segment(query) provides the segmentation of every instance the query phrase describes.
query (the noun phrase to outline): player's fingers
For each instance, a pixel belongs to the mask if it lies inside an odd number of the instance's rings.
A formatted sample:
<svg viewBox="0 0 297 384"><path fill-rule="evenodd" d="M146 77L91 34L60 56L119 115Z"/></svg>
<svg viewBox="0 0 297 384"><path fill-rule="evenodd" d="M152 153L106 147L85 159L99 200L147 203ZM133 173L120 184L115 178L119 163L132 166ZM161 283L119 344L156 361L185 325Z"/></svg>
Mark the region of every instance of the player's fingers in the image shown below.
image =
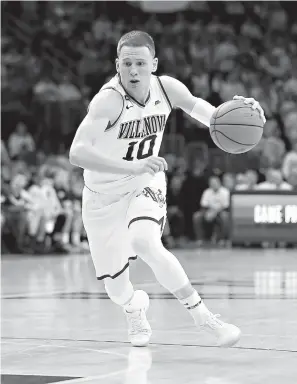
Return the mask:
<svg viewBox="0 0 297 384"><path fill-rule="evenodd" d="M241 100L246 99L242 96L235 95L233 98L235 100Z"/></svg>
<svg viewBox="0 0 297 384"><path fill-rule="evenodd" d="M253 98L245 98L244 100L244 104L254 104L255 103L255 99Z"/></svg>
<svg viewBox="0 0 297 384"><path fill-rule="evenodd" d="M163 158L161 157L159 158L162 163L163 167L163 170L168 170L168 166L166 160Z"/></svg>
<svg viewBox="0 0 297 384"><path fill-rule="evenodd" d="M265 118L265 114L263 109L262 108L261 106L260 109L260 115L263 120L267 120Z"/></svg>
<svg viewBox="0 0 297 384"><path fill-rule="evenodd" d="M150 163L156 165L158 167L158 171L164 171L168 169L167 163L165 159L160 157L151 157L149 161Z"/></svg>
<svg viewBox="0 0 297 384"><path fill-rule="evenodd" d="M151 168L154 172L155 173L159 172L159 166L156 164L151 164Z"/></svg>
<svg viewBox="0 0 297 384"><path fill-rule="evenodd" d="M159 172L161 172L165 170L165 166L164 166L163 162L160 161L158 164L159 170Z"/></svg>
<svg viewBox="0 0 297 384"><path fill-rule="evenodd" d="M154 169L157 169L157 173L158 172L161 165L161 162L157 159L150 159L149 162L150 166Z"/></svg>
<svg viewBox="0 0 297 384"><path fill-rule="evenodd" d="M165 164L162 158L151 158L150 161L152 164L156 165L160 168L162 168L162 170L165 169Z"/></svg>
<svg viewBox="0 0 297 384"><path fill-rule="evenodd" d="M252 109L254 110L258 109L260 112L261 114L261 108L259 102L255 101L252 105Z"/></svg>
<svg viewBox="0 0 297 384"><path fill-rule="evenodd" d="M144 173L148 173L152 175L155 175L156 171L154 170L152 166L148 165L144 168Z"/></svg>
<svg viewBox="0 0 297 384"><path fill-rule="evenodd" d="M160 162L156 164L152 164L152 166L154 170L156 173L162 170L162 165Z"/></svg>

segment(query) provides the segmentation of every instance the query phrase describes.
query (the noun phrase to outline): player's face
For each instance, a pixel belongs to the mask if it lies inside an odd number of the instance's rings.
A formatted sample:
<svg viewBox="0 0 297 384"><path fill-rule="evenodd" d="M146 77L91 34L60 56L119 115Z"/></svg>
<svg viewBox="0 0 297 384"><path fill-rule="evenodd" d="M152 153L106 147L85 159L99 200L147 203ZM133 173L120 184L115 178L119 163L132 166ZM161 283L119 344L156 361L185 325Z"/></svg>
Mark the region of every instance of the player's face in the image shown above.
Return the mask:
<svg viewBox="0 0 297 384"><path fill-rule="evenodd" d="M147 47L135 47L123 46L120 53L119 57L116 62L117 70L120 75L122 84L128 91L132 91L133 93L138 90L148 90L149 87L151 74L157 69L157 59L153 57L150 51Z"/></svg>

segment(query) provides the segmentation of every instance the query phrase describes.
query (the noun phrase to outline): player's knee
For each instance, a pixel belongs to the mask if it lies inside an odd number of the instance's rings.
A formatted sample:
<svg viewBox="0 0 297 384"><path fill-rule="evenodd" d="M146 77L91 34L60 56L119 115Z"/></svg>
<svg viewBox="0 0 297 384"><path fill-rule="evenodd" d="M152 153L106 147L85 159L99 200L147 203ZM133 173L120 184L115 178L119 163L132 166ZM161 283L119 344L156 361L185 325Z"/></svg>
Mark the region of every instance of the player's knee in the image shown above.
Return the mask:
<svg viewBox="0 0 297 384"><path fill-rule="evenodd" d="M145 254L149 252L151 247L150 240L148 234L143 233L134 233L134 234L131 241L132 245L133 248L136 253L137 254L142 255L140 254Z"/></svg>
<svg viewBox="0 0 297 384"><path fill-rule="evenodd" d="M114 279L108 278L104 279L104 284L106 292L111 300L115 303L119 305L122 305L126 304L133 295L134 292L133 287L129 279L129 273L127 268L121 275Z"/></svg>
<svg viewBox="0 0 297 384"><path fill-rule="evenodd" d="M141 255L151 254L156 252L156 248L157 248L161 245L160 227L156 223L147 221L140 221L137 223L133 223L129 229L129 231L131 238L131 243L134 250L136 254Z"/></svg>

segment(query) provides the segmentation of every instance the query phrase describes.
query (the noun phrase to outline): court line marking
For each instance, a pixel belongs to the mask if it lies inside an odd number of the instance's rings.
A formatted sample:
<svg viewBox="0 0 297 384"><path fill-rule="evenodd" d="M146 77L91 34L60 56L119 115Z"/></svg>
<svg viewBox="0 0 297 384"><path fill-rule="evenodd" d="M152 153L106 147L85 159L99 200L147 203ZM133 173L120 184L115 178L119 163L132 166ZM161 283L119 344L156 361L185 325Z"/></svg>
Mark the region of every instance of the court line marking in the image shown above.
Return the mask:
<svg viewBox="0 0 297 384"><path fill-rule="evenodd" d="M10 356L14 354L20 354L31 355L23 352L31 351L38 348L41 348L48 345L44 344L46 345L40 344L42 345L32 345L32 347L21 350L5 352L1 352L1 356L3 357ZM19 345L21 344L14 342L2 342L2 344L14 344ZM28 343L23 343L21 345L31 345Z"/></svg>
<svg viewBox="0 0 297 384"><path fill-rule="evenodd" d="M62 341L82 342L103 343L111 343L109 344L115 343L127 345L130 345L130 342L126 341L104 340L67 339L52 339L30 338L3 337L3 339L9 340L13 339L14 340L39 340ZM297 353L297 350L287 349L270 348L258 347L253 347L235 346L228 349L252 350L263 351L282 352ZM190 347L213 348L217 348L224 349L224 348L214 345L188 344L178 343L168 343L162 342L164 343L150 343L151 346L175 346ZM78 348L83 350L98 351L98 352L101 350L95 350L87 348ZM55 347L62 347L68 348L67 346L52 346ZM128 357L125 355L116 353L118 355ZM77 347L68 347L74 349ZM102 352L106 353L107 351ZM111 354L114 352L110 352Z"/></svg>
<svg viewBox="0 0 297 384"><path fill-rule="evenodd" d="M128 358L127 355L117 352L101 350L102 349L95 349L76 346L58 345L46 344L42 344L38 346L35 347L37 348L41 347L62 348L75 349L89 351L117 356L123 357L126 359ZM4 343L10 344L14 344L19 345L19 343L11 341L4 341ZM32 339L35 340L47 340L51 341L60 340L58 339ZM67 339L60 339L63 341L75 341L77 340ZM23 340L28 340L32 338L30 338L20 338ZM31 345L28 343L22 343L22 345ZM19 338L12 338L15 339L21 339ZM13 353L17 353L19 351L17 351ZM4 355L1 352L2 356Z"/></svg>
<svg viewBox="0 0 297 384"><path fill-rule="evenodd" d="M284 300L289 301L296 300L297 296L296 294L287 296L283 295L269 295L265 296L251 295L246 295L238 293L226 294L213 294L203 293L199 292L201 297L206 300L267 300L271 301L272 300ZM40 295L37 294L28 296L20 295L2 296L1 299L4 300L26 300L35 299L40 300L44 299L55 300L108 300L109 298L104 296L82 297L68 296L70 297L58 297L54 295L50 294ZM149 293L150 299L153 300L176 300L176 297L167 297ZM61 292L61 293L65 294L65 292Z"/></svg>
<svg viewBox="0 0 297 384"><path fill-rule="evenodd" d="M1 295L1 299L19 298L19 297L23 299L24 298L28 298L42 296L50 296L60 294L70 294L74 292L72 291L59 290L55 291L51 291L43 292L38 291L34 292L23 293L5 294Z"/></svg>
<svg viewBox="0 0 297 384"><path fill-rule="evenodd" d="M83 383L94 380L103 379L122 374L127 374L128 372L132 372L139 369L138 367L133 368L129 368L129 364L126 369L121 370L102 375L90 376L82 378L67 380L64 382L71 383ZM43 344L35 347L36 348L47 347L58 348L67 348L76 350L89 351L93 352L113 355L123 357L128 360L130 356L116 352L112 352L99 349L95 349L87 348L76 346L56 345L46 344ZM13 344L20 345L16 342L8 341L3 342L9 344ZM17 351L13 353L22 353L25 351ZM58 382L54 382L51 384L57 384L62 382L60 381ZM2 374L11 374L13 373L2 372ZM31 345L28 343L22 343L22 345ZM40 376L37 374L32 374L35 376ZM26 350L35 349L33 348L29 348ZM47 340L53 340L52 338Z"/></svg>

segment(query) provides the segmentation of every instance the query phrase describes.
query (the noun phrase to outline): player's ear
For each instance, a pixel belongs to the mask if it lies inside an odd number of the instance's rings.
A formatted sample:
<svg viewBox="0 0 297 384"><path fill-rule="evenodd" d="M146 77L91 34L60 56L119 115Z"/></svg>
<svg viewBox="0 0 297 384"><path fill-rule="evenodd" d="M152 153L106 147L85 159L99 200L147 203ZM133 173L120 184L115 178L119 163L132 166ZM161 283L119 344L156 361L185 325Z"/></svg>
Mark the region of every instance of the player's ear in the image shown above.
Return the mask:
<svg viewBox="0 0 297 384"><path fill-rule="evenodd" d="M116 66L116 70L119 74L119 60L117 57L115 61Z"/></svg>
<svg viewBox="0 0 297 384"><path fill-rule="evenodd" d="M158 58L154 58L153 61L153 68L152 72L156 72L158 65Z"/></svg>

